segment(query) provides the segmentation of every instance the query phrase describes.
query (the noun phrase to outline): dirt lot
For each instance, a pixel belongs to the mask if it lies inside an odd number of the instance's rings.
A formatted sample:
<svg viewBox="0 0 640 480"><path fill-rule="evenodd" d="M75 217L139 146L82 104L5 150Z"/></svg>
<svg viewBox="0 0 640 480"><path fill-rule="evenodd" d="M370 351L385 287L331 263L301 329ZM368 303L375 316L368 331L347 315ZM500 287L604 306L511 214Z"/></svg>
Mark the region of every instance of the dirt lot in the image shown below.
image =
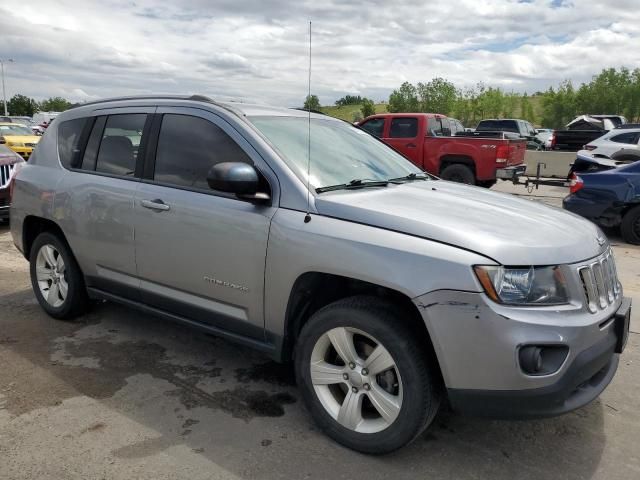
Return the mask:
<svg viewBox="0 0 640 480"><path fill-rule="evenodd" d="M348 478L555 479L640 479L640 309L635 310L629 343L614 381L599 399L585 408L559 418L526 422L509 422L469 419L443 412L430 430L411 446L386 457L366 457L336 445L316 430L305 412L288 367L272 364L267 358L246 349L113 304L102 303L77 323L53 321L38 308L30 286L26 262L15 249L6 226L0 226L0 478L5 479L203 479ZM640 307L640 250L612 238L625 293ZM537 191L537 199L556 206L564 192L556 188ZM525 195L524 189L501 184L497 188Z"/></svg>

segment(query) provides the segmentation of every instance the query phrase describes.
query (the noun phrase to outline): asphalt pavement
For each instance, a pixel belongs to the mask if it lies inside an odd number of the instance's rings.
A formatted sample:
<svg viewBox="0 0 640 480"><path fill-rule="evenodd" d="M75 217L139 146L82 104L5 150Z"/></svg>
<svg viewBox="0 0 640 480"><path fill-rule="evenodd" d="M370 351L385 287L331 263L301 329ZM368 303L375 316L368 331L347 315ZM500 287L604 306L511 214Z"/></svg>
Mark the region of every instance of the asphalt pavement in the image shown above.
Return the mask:
<svg viewBox="0 0 640 480"><path fill-rule="evenodd" d="M335 444L316 429L303 406L289 365L276 365L262 354L111 303L101 303L77 322L62 322L51 319L38 307L29 282L28 265L13 246L7 226L0 226L0 479L368 479L607 479L640 479L640 310L634 310L630 339L614 381L599 399L583 409L557 418L523 422L496 421L467 418L443 411L428 431L413 444L396 453L380 457L364 456ZM640 307L640 248L627 245L610 232L625 293ZM502 183L493 188L558 206L566 189L543 188L530 196L524 188Z"/></svg>

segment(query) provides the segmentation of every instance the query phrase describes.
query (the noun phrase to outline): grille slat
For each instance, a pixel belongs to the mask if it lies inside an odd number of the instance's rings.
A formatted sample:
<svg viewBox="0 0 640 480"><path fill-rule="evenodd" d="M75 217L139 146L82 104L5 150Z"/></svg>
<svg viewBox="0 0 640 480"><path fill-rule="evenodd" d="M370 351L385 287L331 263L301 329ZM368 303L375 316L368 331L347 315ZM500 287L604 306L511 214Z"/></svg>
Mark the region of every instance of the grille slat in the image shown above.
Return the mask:
<svg viewBox="0 0 640 480"><path fill-rule="evenodd" d="M621 293L621 288L617 278L617 272L613 255L610 249L593 263L578 268L578 272L582 283L589 311L592 313L597 313L598 309L602 310L613 303L618 298Z"/></svg>
<svg viewBox="0 0 640 480"><path fill-rule="evenodd" d="M9 182L11 177L11 173L14 169L14 165L12 164L10 165L0 165L0 188L3 188L7 186Z"/></svg>

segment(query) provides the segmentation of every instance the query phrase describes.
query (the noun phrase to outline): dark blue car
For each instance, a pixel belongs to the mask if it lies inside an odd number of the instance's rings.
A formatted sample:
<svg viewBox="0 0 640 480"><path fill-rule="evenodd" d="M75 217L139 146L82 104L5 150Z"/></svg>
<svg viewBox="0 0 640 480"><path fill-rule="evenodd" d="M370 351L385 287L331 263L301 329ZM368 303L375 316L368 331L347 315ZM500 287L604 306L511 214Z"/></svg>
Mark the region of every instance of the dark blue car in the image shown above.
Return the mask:
<svg viewBox="0 0 640 480"><path fill-rule="evenodd" d="M603 227L619 227L624 240L633 244L640 244L640 161L620 167L600 172L574 174L571 180L570 195L563 200L563 207L568 210L584 217Z"/></svg>

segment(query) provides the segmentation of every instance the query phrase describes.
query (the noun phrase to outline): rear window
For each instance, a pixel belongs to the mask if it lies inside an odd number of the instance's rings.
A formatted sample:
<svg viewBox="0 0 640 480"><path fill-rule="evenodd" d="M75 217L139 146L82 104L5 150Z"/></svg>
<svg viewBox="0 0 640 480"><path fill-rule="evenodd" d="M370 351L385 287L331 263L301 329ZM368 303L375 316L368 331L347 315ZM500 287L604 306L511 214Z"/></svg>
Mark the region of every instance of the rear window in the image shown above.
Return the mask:
<svg viewBox="0 0 640 480"><path fill-rule="evenodd" d="M58 127L58 152L60 161L65 168L70 168L71 165L75 165L74 157L80 154L80 146L79 141L86 122L87 122L87 118L78 118L80 119L69 120L61 123Z"/></svg>
<svg viewBox="0 0 640 480"><path fill-rule="evenodd" d="M507 131L511 132L520 133L518 126L516 121L512 120L483 120L477 126L476 130L481 131Z"/></svg>
<svg viewBox="0 0 640 480"><path fill-rule="evenodd" d="M391 122L389 138L415 138L418 133L418 122L417 118L393 118Z"/></svg>
<svg viewBox="0 0 640 480"><path fill-rule="evenodd" d="M634 144L638 143L638 138L639 134L635 132L629 132L617 135L610 138L612 142L628 144Z"/></svg>
<svg viewBox="0 0 640 480"><path fill-rule="evenodd" d="M385 118L378 118L376 119L372 119L366 122L360 126L362 129L373 135L377 137L382 137L383 133Z"/></svg>

